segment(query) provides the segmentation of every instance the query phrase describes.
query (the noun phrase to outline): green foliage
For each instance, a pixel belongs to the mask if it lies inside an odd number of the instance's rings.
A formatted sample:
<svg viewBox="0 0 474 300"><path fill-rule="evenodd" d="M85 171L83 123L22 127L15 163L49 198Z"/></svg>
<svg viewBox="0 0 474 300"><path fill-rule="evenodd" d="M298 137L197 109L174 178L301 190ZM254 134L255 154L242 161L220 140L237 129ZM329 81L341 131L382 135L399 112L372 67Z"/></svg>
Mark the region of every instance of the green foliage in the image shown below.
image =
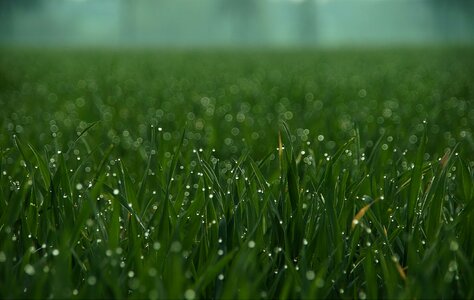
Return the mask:
<svg viewBox="0 0 474 300"><path fill-rule="evenodd" d="M474 263L474 144L471 131L474 123L472 74L474 58L470 49L406 50L265 53L197 52L174 53L158 52L107 52L1 51L0 69L0 101L0 298L173 298L311 299L320 298L474 298Z"/></svg>

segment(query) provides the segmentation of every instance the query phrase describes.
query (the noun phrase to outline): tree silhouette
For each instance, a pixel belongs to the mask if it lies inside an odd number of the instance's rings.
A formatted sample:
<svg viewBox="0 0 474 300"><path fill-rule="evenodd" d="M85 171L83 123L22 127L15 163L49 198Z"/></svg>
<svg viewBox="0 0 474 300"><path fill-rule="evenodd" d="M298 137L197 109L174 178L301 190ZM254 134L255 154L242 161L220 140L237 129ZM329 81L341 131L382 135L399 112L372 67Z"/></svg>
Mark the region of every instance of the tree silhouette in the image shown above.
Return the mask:
<svg viewBox="0 0 474 300"><path fill-rule="evenodd" d="M317 13L316 2L313 0L306 0L299 4L300 8L299 9L299 17L298 28L299 42L305 45L314 45L317 41Z"/></svg>
<svg viewBox="0 0 474 300"><path fill-rule="evenodd" d="M232 38L237 40L245 44L248 44L254 42L258 39L261 28L259 20L260 6L257 0L221 0L219 10L223 15L224 17L229 18L232 28Z"/></svg>
<svg viewBox="0 0 474 300"><path fill-rule="evenodd" d="M469 35L471 40L474 34L474 1L468 0L431 0L427 2L431 7L433 14L434 28L438 37L442 39L445 42L456 42L460 39L466 38L463 31L467 31L467 35Z"/></svg>

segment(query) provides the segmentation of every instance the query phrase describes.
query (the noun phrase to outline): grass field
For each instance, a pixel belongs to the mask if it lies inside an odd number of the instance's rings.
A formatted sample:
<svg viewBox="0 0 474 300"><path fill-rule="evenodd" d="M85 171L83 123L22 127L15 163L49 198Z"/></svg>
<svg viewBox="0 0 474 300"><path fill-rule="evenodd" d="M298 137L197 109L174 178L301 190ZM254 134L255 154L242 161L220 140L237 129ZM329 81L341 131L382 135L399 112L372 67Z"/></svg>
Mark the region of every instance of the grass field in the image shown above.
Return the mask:
<svg viewBox="0 0 474 300"><path fill-rule="evenodd" d="M0 50L0 298L114 298L151 299L250 298L254 299L375 298L474 298L474 82L474 52L472 48L418 49L244 51L32 50Z"/></svg>

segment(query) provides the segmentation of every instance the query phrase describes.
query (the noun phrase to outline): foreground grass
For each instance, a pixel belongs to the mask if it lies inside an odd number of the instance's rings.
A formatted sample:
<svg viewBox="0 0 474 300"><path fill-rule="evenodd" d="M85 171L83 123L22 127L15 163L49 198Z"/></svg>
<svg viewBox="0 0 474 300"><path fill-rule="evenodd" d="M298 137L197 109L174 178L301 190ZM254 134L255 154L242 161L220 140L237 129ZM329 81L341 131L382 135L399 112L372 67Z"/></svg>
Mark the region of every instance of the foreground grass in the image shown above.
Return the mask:
<svg viewBox="0 0 474 300"><path fill-rule="evenodd" d="M159 53L19 52L3 51L0 67L1 124L0 145L0 298L263 298L474 298L474 264L473 139L474 110L472 106L474 57L468 49L422 50L273 53Z"/></svg>

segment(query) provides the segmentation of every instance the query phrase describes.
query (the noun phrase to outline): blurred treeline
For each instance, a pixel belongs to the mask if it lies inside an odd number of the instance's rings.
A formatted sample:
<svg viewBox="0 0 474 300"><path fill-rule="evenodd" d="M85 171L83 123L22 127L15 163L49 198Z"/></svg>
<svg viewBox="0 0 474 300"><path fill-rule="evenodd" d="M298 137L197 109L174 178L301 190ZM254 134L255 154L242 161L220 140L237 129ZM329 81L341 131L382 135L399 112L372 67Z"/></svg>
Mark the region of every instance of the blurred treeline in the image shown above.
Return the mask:
<svg viewBox="0 0 474 300"><path fill-rule="evenodd" d="M306 46L386 44L471 44L474 40L474 1L467 0L261 0L43 0L0 0L0 44L78 45L128 45L191 46L233 46L237 45L266 46Z"/></svg>

